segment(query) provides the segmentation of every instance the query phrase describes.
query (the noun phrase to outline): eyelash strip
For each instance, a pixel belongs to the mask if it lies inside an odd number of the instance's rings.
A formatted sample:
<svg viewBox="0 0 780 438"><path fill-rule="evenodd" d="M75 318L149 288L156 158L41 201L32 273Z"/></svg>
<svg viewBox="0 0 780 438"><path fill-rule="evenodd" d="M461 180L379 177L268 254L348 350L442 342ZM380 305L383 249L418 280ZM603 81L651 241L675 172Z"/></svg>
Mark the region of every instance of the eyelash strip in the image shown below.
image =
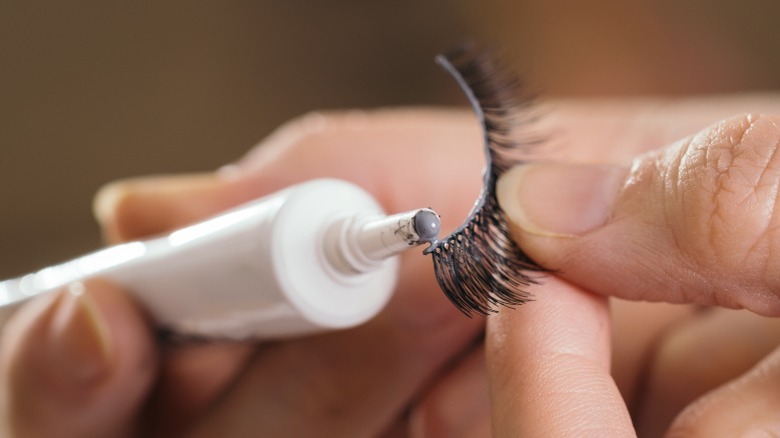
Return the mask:
<svg viewBox="0 0 780 438"><path fill-rule="evenodd" d="M479 197L466 221L449 235L432 243L423 253L432 255L435 275L441 288L450 301L467 316L486 315L497 312L497 306L513 307L531 301L532 297L523 289L532 284L538 284L539 277L531 272L547 272L527 256L509 236L508 224L496 198L496 183L501 174L522 161L521 153L537 142L532 140L521 142L512 139L511 135L517 109L530 105L529 101L518 102L519 81L506 75L492 56L469 46L444 55L440 55L435 59L456 81L466 96L482 127L486 160L483 175L483 187Z"/></svg>

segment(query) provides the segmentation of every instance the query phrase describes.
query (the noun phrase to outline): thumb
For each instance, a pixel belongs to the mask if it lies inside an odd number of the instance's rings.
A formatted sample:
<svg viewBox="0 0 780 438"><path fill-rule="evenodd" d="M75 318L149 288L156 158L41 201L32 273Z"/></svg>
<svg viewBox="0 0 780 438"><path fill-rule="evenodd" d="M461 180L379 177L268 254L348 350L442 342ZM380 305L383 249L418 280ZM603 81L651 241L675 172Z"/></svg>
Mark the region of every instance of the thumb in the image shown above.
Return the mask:
<svg viewBox="0 0 780 438"><path fill-rule="evenodd" d="M534 164L517 167L504 174L498 184L499 203L507 215L513 237L528 255L545 267L559 271L561 276L576 284L596 292L636 300L687 302L736 308L743 307L764 315L780 316L780 217L776 200L780 186L780 117L749 115L729 119L668 147L636 158L630 167L568 164Z"/></svg>
<svg viewBox="0 0 780 438"><path fill-rule="evenodd" d="M41 296L18 311L3 331L0 346L0 436L46 437L124 436L133 430L133 424L155 376L156 358L151 336L143 318L129 298L114 286L104 281L91 280L83 284L78 283L60 292Z"/></svg>

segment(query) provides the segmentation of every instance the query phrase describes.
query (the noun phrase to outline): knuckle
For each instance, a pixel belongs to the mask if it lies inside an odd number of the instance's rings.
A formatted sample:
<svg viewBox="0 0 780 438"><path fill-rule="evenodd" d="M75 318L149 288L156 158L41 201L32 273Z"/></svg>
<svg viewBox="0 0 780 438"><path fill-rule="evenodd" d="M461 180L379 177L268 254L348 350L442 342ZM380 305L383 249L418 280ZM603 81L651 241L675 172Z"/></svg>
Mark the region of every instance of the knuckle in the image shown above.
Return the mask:
<svg viewBox="0 0 780 438"><path fill-rule="evenodd" d="M293 142L295 144L305 145L311 143L311 140L317 140L331 136L353 131L366 124L372 115L362 110L326 110L322 111L315 111L309 112L295 118L288 122L280 128L281 131L295 136L297 141Z"/></svg>
<svg viewBox="0 0 780 438"><path fill-rule="evenodd" d="M253 149L244 159L244 163L255 164L284 154L299 153L321 142L328 137L343 130L346 125L345 120L358 118L355 114L362 113L361 111L312 111L291 119L280 126L258 144Z"/></svg>
<svg viewBox="0 0 780 438"><path fill-rule="evenodd" d="M237 168L262 180L271 187L282 187L307 179L322 177L332 177L343 178L350 173L350 164L358 161L356 154L366 153L359 146L365 142L366 133L361 136L355 135L362 129L354 129L372 122L371 115L362 111L317 111L308 113L290 120L278 128L246 154L237 164Z"/></svg>
<svg viewBox="0 0 780 438"><path fill-rule="evenodd" d="M316 135L326 130L333 129L334 121L338 121L343 116L344 112L334 111L310 111L294 118L282 126L280 129L292 131L302 136Z"/></svg>
<svg viewBox="0 0 780 438"><path fill-rule="evenodd" d="M285 124L275 132L260 150L265 149L269 155L282 156L295 162L308 172L315 173L322 172L322 169L343 169L347 162L371 160L371 133L375 131L378 123L382 121L382 114L371 111L355 110L330 110L311 112L298 117Z"/></svg>
<svg viewBox="0 0 780 438"><path fill-rule="evenodd" d="M267 143L276 144L287 149L288 152L303 149L309 148L320 142L322 138L332 134L337 124L333 122L341 116L334 112L313 111L297 117L287 122L277 129L272 136L270 141L265 142L267 148Z"/></svg>

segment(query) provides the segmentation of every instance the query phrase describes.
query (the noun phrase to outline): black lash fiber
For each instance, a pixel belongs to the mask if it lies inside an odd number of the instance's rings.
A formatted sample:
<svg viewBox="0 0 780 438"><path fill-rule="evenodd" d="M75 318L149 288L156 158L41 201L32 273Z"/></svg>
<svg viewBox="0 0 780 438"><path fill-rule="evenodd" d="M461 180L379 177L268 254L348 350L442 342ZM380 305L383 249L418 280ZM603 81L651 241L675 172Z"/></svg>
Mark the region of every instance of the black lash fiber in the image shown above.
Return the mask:
<svg viewBox="0 0 780 438"><path fill-rule="evenodd" d="M467 316L486 315L497 312L499 306L514 307L532 300L530 294L523 289L538 282L538 276L531 273L546 271L531 259L510 239L507 222L496 198L496 182L501 174L522 161L522 153L539 141L531 139L524 141L513 140L511 134L519 110L530 105L530 99L519 100L520 90L519 80L506 74L491 52L482 51L473 46L466 46L452 52L437 56L436 60L456 81L466 96L482 127L486 160L483 175L483 187L479 197L465 223L443 239L433 242L424 253L432 255L435 275L441 288L450 301Z"/></svg>

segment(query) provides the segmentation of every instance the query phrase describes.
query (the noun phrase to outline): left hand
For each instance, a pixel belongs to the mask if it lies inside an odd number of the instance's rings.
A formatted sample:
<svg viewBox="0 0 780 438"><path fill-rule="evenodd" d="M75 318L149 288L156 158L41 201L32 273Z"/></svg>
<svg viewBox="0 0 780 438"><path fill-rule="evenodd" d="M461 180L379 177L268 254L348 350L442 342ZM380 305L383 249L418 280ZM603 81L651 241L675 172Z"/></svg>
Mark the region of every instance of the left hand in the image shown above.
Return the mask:
<svg viewBox="0 0 780 438"><path fill-rule="evenodd" d="M399 284L392 300L376 318L358 328L308 337L253 344L220 344L155 347L150 328L128 294L105 282L87 282L83 291L44 297L23 308L8 324L2 343L0 424L10 436L115 436L131 434L169 436L187 432L197 436L375 436L407 427L410 412L416 411L443 374L458 373L462 366L454 359L470 356L483 330L483 320L465 318L441 296L430 263L419 248L403 256ZM139 239L177 228L301 181L319 177L333 177L353 181L374 194L388 212L398 212L431 205L445 216L445 226L453 227L467 212L479 189L480 156L478 131L464 111L407 110L370 113L312 114L282 127L240 163L210 175L138 179L117 183L103 190L96 203L96 211L110 243ZM104 370L79 381L48 378L61 372L59 363L49 358L91 353L102 352L91 364ZM441 175L452 173L476 176L450 181ZM447 169L432 168L437 162L446 162ZM453 148L464 153L449 156ZM63 339L79 339L71 345ZM58 353L73 346L65 356Z"/></svg>

